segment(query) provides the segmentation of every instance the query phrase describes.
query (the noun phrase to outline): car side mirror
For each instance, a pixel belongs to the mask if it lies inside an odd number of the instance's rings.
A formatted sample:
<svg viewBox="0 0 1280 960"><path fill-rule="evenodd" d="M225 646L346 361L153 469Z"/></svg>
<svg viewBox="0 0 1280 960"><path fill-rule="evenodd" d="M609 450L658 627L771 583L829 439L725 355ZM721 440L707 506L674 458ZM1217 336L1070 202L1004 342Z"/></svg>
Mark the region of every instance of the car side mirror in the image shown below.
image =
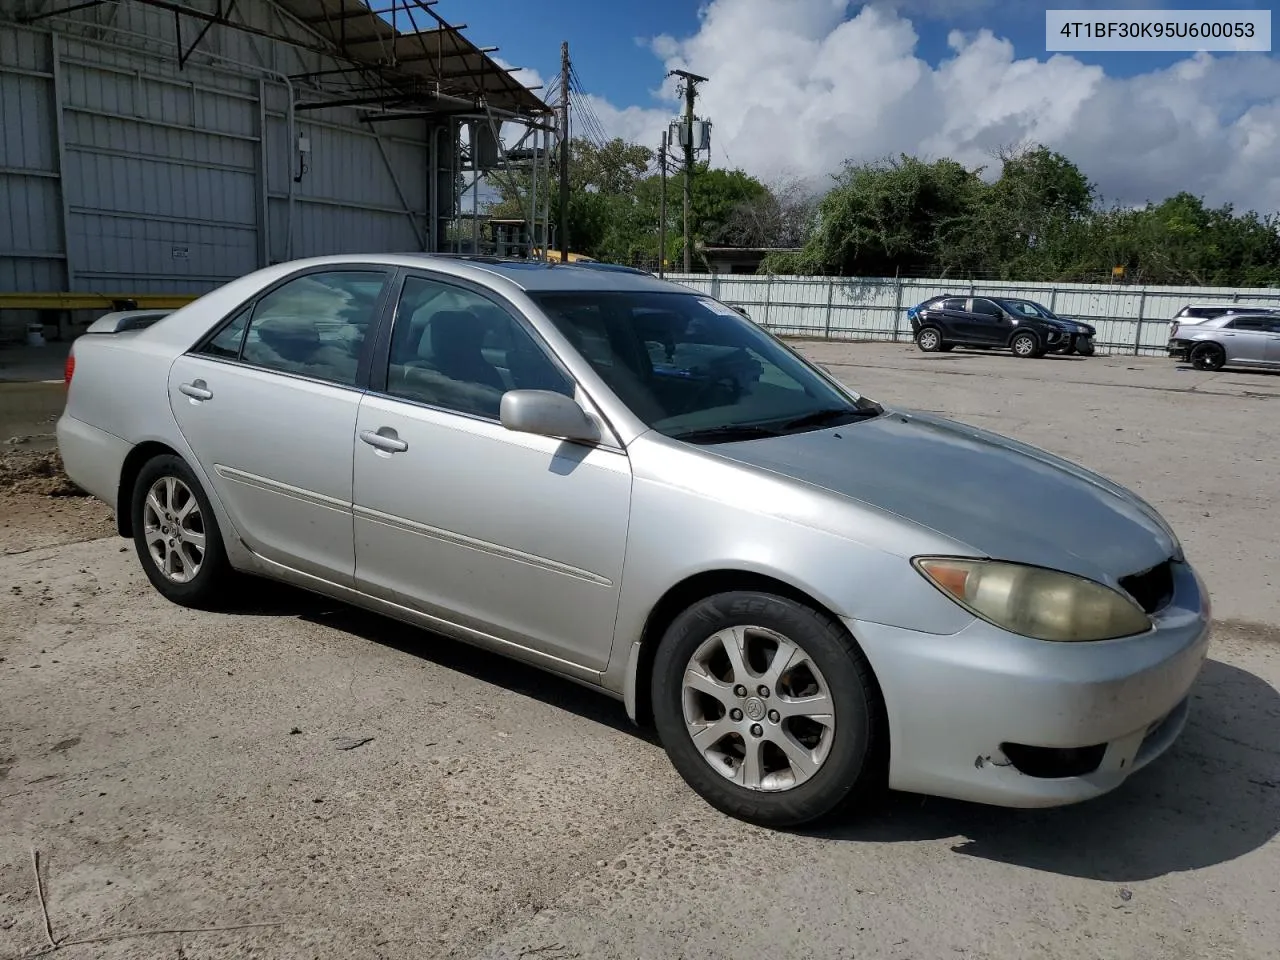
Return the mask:
<svg viewBox="0 0 1280 960"><path fill-rule="evenodd" d="M599 426L573 398L551 391L522 389L509 391L503 394L500 406L500 422L508 430L580 442L592 443L600 441Z"/></svg>

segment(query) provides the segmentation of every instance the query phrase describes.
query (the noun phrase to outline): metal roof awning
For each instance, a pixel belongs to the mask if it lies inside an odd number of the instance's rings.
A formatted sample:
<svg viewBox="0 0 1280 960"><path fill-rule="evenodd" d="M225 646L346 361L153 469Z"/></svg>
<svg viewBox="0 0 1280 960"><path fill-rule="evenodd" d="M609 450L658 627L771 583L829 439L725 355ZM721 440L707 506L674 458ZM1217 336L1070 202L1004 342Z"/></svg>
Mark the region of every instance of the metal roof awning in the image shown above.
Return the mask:
<svg viewBox="0 0 1280 960"><path fill-rule="evenodd" d="M342 66L296 74L291 78L307 81L329 98L299 105L299 109L363 105L431 113L491 110L511 116L534 118L550 113L550 107L489 55L496 47L479 48L432 9L435 0L254 0L275 7L289 28L251 26L237 10L235 0L198 3L175 0L133 0L172 13L178 21L179 65L183 65L198 49L212 26L244 32L332 58ZM21 23L59 17L100 6L108 0L65 0L18 17ZM195 21L187 33L180 27L183 20Z"/></svg>
<svg viewBox="0 0 1280 960"><path fill-rule="evenodd" d="M461 27L448 24L431 9L432 2L421 0L274 0L281 8L329 42L344 59L375 69L388 88L382 98L372 93L370 103L383 102L400 106L427 105L435 95L470 100L507 112L534 115L550 112L547 105L488 55L494 48L479 48L460 32Z"/></svg>

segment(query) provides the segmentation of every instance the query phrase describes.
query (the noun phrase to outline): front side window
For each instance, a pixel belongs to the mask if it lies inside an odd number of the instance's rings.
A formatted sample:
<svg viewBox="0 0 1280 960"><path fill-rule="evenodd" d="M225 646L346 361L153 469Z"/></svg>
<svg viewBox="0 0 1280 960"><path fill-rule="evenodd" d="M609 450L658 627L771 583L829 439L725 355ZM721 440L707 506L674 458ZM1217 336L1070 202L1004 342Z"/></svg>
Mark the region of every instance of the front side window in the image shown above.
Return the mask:
<svg viewBox="0 0 1280 960"><path fill-rule="evenodd" d="M973 301L973 312L978 314L997 317L1001 315L1000 309L992 302L988 300L978 299Z"/></svg>
<svg viewBox="0 0 1280 960"><path fill-rule="evenodd" d="M355 385L360 354L367 334L374 321L378 299L385 281L385 273L369 271L336 271L308 274L292 279L263 296L255 305L239 357L243 362L272 370L315 378L342 385Z"/></svg>
<svg viewBox="0 0 1280 960"><path fill-rule="evenodd" d="M395 315L387 373L387 391L390 395L470 415L498 420L502 394L511 389L547 390L573 396L574 384L553 362L525 328L495 302L469 290L427 278L409 277L405 282Z"/></svg>
<svg viewBox="0 0 1280 960"><path fill-rule="evenodd" d="M1005 301L1006 308L1016 316L1032 318L1051 318L1053 313L1031 301Z"/></svg>
<svg viewBox="0 0 1280 960"><path fill-rule="evenodd" d="M530 293L558 329L622 401L646 424L665 435L693 442L712 442L770 436L850 422L875 415L879 408L870 401L850 399L805 362L737 312L720 302L691 293L601 291Z"/></svg>

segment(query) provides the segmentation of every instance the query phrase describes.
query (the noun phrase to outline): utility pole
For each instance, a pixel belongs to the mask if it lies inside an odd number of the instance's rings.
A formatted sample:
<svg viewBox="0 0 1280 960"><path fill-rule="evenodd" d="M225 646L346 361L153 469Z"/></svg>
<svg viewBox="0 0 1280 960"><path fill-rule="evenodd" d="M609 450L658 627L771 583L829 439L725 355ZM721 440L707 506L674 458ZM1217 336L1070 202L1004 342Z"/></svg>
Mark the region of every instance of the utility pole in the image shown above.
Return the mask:
<svg viewBox="0 0 1280 960"><path fill-rule="evenodd" d="M685 107L683 123L684 173L683 194L684 273L692 272L690 222L691 190L691 177L695 151L693 136L694 105L697 84L709 79L683 70L673 70L668 74L682 77L684 81L684 91Z"/></svg>
<svg viewBox="0 0 1280 960"><path fill-rule="evenodd" d="M667 139L668 135L665 130L661 136L661 141L659 153L660 175L660 215L659 232L660 236L659 253L659 278L663 278L665 274L665 263L667 220L666 189L667 173Z"/></svg>
<svg viewBox="0 0 1280 960"><path fill-rule="evenodd" d="M559 179L559 244L562 264L568 262L569 243L568 232L569 198L569 164L570 142L569 112L570 104L570 63L568 42L564 41L561 48L561 85Z"/></svg>

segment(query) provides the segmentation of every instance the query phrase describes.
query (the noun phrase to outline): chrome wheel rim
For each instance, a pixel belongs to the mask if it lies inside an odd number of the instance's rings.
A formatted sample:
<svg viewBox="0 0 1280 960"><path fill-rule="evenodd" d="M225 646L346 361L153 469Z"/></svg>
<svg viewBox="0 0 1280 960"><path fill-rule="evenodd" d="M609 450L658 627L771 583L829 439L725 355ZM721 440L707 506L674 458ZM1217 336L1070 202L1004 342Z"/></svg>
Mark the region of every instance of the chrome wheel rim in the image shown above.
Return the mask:
<svg viewBox="0 0 1280 960"><path fill-rule="evenodd" d="M1014 349L1017 354L1025 356L1030 354L1034 348L1031 340L1026 337L1019 337L1014 344Z"/></svg>
<svg viewBox="0 0 1280 960"><path fill-rule="evenodd" d="M920 340L921 346L928 350L934 349L938 343L938 335L933 331L927 331L921 335Z"/></svg>
<svg viewBox="0 0 1280 960"><path fill-rule="evenodd" d="M683 714L689 736L704 760L718 773L741 786L755 791L778 792L796 788L817 774L829 756L835 733L835 714L830 689L817 665L799 645L777 632L758 626L736 626L718 631L701 644L690 659L682 680Z"/></svg>
<svg viewBox="0 0 1280 960"><path fill-rule="evenodd" d="M184 481L174 476L164 476L155 481L145 497L143 515L143 535L149 554L158 571L172 583L187 583L199 574L205 554L206 533L199 502Z"/></svg>

